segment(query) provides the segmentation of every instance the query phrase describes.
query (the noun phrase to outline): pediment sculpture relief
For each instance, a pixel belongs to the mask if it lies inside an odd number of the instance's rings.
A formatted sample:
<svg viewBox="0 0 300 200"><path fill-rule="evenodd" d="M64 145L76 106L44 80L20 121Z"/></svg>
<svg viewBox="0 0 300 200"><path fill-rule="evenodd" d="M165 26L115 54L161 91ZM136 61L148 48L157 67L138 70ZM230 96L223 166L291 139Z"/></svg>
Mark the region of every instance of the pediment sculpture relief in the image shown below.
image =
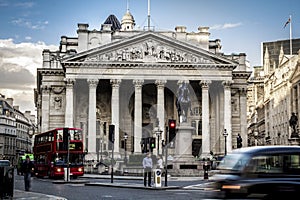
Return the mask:
<svg viewBox="0 0 300 200"><path fill-rule="evenodd" d="M153 40L147 40L145 42L128 46L122 49L116 50L102 54L99 54L92 56L86 58L85 61L91 62L102 61L116 61L118 62L123 61L146 62L168 62L191 63L202 63L204 64L213 63L212 60L195 55L178 49L174 49L173 47L167 46L163 44Z"/></svg>

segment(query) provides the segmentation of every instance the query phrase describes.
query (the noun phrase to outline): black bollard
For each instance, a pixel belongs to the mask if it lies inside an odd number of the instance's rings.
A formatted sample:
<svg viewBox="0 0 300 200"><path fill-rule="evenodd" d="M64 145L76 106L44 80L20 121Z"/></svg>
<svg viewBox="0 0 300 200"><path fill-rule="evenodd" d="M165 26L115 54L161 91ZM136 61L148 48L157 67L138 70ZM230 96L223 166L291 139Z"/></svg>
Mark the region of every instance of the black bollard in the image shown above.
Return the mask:
<svg viewBox="0 0 300 200"><path fill-rule="evenodd" d="M203 166L204 174L204 179L208 179L208 171L209 167L206 161L205 161Z"/></svg>

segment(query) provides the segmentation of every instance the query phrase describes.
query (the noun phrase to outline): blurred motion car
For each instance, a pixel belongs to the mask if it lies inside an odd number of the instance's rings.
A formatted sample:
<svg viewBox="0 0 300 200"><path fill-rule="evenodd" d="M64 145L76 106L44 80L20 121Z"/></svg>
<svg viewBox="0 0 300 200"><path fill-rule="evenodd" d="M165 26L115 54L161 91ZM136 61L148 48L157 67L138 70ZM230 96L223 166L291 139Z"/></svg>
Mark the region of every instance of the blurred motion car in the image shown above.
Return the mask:
<svg viewBox="0 0 300 200"><path fill-rule="evenodd" d="M287 197L299 197L300 191L300 146L258 146L254 147L249 147L237 149L234 150L223 158L217 168L217 173L212 177L213 181L212 187L214 188L218 197L227 198L246 198L256 196L265 199L277 199L284 196Z"/></svg>

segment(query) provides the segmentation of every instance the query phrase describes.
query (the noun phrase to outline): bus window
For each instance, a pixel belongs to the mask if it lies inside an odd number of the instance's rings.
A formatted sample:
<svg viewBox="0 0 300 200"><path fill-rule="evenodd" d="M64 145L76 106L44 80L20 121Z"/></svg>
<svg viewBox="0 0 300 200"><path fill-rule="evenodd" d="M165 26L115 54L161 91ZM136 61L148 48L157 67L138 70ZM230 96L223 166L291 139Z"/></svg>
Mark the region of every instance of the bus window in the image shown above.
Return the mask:
<svg viewBox="0 0 300 200"><path fill-rule="evenodd" d="M49 135L48 141L50 142L54 141L54 136L52 131Z"/></svg>
<svg viewBox="0 0 300 200"><path fill-rule="evenodd" d="M63 140L63 131L62 130L58 130L57 133L57 140Z"/></svg>
<svg viewBox="0 0 300 200"><path fill-rule="evenodd" d="M82 134L81 130L70 130L70 134L71 138L69 139L74 140L81 140L82 138Z"/></svg>

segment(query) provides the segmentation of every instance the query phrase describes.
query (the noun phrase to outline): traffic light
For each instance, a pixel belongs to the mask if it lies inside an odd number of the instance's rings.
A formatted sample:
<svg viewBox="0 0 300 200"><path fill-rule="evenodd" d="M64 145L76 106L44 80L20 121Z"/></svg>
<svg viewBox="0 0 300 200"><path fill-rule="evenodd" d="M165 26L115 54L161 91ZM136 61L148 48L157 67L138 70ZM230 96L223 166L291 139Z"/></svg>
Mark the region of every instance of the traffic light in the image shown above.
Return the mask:
<svg viewBox="0 0 300 200"><path fill-rule="evenodd" d="M155 142L156 138L152 137L150 139L150 148L154 149L155 147L156 149L156 140Z"/></svg>
<svg viewBox="0 0 300 200"><path fill-rule="evenodd" d="M169 119L168 125L169 131L169 141L171 141L175 138L176 132L176 120L172 119Z"/></svg>
<svg viewBox="0 0 300 200"><path fill-rule="evenodd" d="M109 125L109 141L112 143L114 143L115 137L115 125L111 125L113 124Z"/></svg>

